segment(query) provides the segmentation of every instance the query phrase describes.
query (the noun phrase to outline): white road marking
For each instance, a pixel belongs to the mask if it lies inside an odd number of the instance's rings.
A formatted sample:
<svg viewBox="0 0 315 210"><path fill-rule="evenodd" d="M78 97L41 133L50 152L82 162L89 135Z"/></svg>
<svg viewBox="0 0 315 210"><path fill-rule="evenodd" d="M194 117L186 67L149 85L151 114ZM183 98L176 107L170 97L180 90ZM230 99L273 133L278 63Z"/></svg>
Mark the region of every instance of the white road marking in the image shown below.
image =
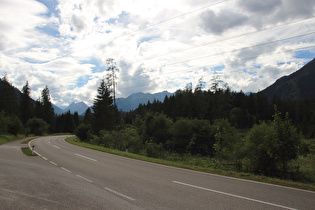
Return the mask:
<svg viewBox="0 0 315 210"><path fill-rule="evenodd" d="M63 167L61 167L61 169L69 173L73 173L71 171Z"/></svg>
<svg viewBox="0 0 315 210"><path fill-rule="evenodd" d="M48 159L43 156L40 157L47 161Z"/></svg>
<svg viewBox="0 0 315 210"><path fill-rule="evenodd" d="M33 195L29 193L25 193L17 191L10 190L6 189L0 188L0 191L4 191L4 192L18 195L26 197L31 198L42 200L53 203L61 205L60 204L60 203L55 201L44 198L37 195Z"/></svg>
<svg viewBox="0 0 315 210"><path fill-rule="evenodd" d="M75 155L76 155L83 158L93 161L97 162L96 161L98 160L92 159L94 158L86 157L86 156L75 153Z"/></svg>
<svg viewBox="0 0 315 210"><path fill-rule="evenodd" d="M232 194L219 191L206 188L198 186L185 183L176 181L173 181L173 183L174 183L190 187L198 189L212 192L229 196L234 197L251 201L265 204L269 205L286 209L295 210L297 210L296 209L280 205L272 203L259 200L254 199L241 196Z"/></svg>
<svg viewBox="0 0 315 210"><path fill-rule="evenodd" d="M50 163L56 166L58 165L52 161L49 161Z"/></svg>
<svg viewBox="0 0 315 210"><path fill-rule="evenodd" d="M104 188L104 189L113 193L117 195L125 198L132 201L137 200L133 198L132 198L121 193L120 193L108 188Z"/></svg>
<svg viewBox="0 0 315 210"><path fill-rule="evenodd" d="M55 148L60 149L60 147L55 145L53 145Z"/></svg>
<svg viewBox="0 0 315 210"><path fill-rule="evenodd" d="M91 183L93 183L93 181L86 178L82 176L78 175L75 175L78 177L82 179Z"/></svg>

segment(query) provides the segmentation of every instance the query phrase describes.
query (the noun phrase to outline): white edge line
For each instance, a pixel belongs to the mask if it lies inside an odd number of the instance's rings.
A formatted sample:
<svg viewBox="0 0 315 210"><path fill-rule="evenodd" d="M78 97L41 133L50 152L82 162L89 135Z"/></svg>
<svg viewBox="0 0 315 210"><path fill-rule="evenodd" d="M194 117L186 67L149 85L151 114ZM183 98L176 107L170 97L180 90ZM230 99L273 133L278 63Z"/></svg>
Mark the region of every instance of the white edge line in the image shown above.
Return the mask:
<svg viewBox="0 0 315 210"><path fill-rule="evenodd" d="M269 205L286 209L292 210L296 210L296 209L280 205L272 203L259 200L254 199L241 196L232 194L219 191L206 188L198 186L185 183L176 181L173 181L173 183L174 183L190 187L198 189L212 192L229 196L234 197L251 201L265 204Z"/></svg>
<svg viewBox="0 0 315 210"><path fill-rule="evenodd" d="M115 191L109 188L104 188L104 189L113 193L120 196L132 201L135 201L136 199L130 197Z"/></svg>
<svg viewBox="0 0 315 210"><path fill-rule="evenodd" d="M93 181L82 176L78 175L75 175L78 177L88 182L93 183Z"/></svg>
<svg viewBox="0 0 315 210"><path fill-rule="evenodd" d="M61 169L69 173L73 173L71 171L63 167L60 167Z"/></svg>
<svg viewBox="0 0 315 210"><path fill-rule="evenodd" d="M94 161L96 162L97 160L86 156L75 153L75 155L89 160Z"/></svg>
<svg viewBox="0 0 315 210"><path fill-rule="evenodd" d="M48 159L45 157L40 155L40 157L47 161Z"/></svg>

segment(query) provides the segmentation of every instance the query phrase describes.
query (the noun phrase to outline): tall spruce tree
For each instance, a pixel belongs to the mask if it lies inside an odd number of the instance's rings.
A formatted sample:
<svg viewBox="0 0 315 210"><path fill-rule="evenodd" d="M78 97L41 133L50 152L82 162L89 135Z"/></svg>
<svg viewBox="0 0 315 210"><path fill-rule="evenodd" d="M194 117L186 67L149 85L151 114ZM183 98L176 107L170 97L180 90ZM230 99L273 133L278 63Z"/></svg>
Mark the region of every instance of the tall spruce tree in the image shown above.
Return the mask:
<svg viewBox="0 0 315 210"><path fill-rule="evenodd" d="M18 115L18 110L17 95L15 89L10 83L7 78L7 75L6 75L1 79L0 80L0 111L4 111L7 114L14 115Z"/></svg>
<svg viewBox="0 0 315 210"><path fill-rule="evenodd" d="M101 130L105 129L108 130L112 130L114 126L114 112L113 99L111 95L111 92L108 85L105 81L106 80L102 79L100 85L97 90L98 94L94 100L93 109L94 113L93 126L94 132L97 133Z"/></svg>
<svg viewBox="0 0 315 210"><path fill-rule="evenodd" d="M42 91L41 97L42 111L43 109L42 115L43 113L43 120L47 122L49 125L53 125L54 117L54 110L51 101L50 93L48 87L46 86Z"/></svg>
<svg viewBox="0 0 315 210"><path fill-rule="evenodd" d="M24 86L23 85L22 92L22 96L20 102L20 117L23 124L24 124L30 119L34 116L34 104L30 96L30 90L28 80Z"/></svg>

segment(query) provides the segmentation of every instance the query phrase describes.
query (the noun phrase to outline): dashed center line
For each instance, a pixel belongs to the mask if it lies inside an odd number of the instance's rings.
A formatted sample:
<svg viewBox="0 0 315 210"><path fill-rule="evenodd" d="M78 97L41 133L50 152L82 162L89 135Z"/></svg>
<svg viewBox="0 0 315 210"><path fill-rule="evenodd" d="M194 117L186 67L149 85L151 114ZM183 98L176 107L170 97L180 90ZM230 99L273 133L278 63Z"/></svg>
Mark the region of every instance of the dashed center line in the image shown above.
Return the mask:
<svg viewBox="0 0 315 210"><path fill-rule="evenodd" d="M69 173L73 173L71 171L63 167L61 167L61 169Z"/></svg>
<svg viewBox="0 0 315 210"><path fill-rule="evenodd" d="M113 190L109 188L104 188L104 189L117 195L125 198L132 201L137 200L135 199L130 197L118 192Z"/></svg>
<svg viewBox="0 0 315 210"><path fill-rule="evenodd" d="M97 160L86 156L75 153L75 155L89 160L94 161L96 162Z"/></svg>
<svg viewBox="0 0 315 210"><path fill-rule="evenodd" d="M55 148L60 149L60 147L55 145L53 145Z"/></svg>
<svg viewBox="0 0 315 210"><path fill-rule="evenodd" d="M190 187L198 189L212 192L225 195L242 199L251 201L260 203L269 205L286 209L294 210L296 209L292 208L276 204L259 200L254 199L237 195L223 192L202 187L185 183L176 181L173 181L173 183L174 183Z"/></svg>
<svg viewBox="0 0 315 210"><path fill-rule="evenodd" d="M91 183L93 183L93 181L82 176L78 175L75 175L78 177L82 179Z"/></svg>

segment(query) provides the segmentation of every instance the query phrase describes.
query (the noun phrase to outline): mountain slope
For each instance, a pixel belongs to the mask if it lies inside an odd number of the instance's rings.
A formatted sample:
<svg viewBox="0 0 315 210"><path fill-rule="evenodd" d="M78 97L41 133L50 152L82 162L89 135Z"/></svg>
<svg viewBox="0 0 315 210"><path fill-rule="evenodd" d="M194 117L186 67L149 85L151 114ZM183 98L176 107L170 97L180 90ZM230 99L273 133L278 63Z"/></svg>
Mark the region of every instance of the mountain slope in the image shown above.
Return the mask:
<svg viewBox="0 0 315 210"><path fill-rule="evenodd" d="M84 102L80 102L76 103L75 102L71 103L68 107L63 110L63 112L67 112L70 111L71 113L78 112L79 115L81 115L85 114L85 112L88 108L88 107Z"/></svg>
<svg viewBox="0 0 315 210"><path fill-rule="evenodd" d="M62 109L57 106L53 104L52 104L54 111L55 114L60 115L64 112Z"/></svg>
<svg viewBox="0 0 315 210"><path fill-rule="evenodd" d="M134 109L138 108L139 104L147 104L148 101L152 102L155 100L157 100L163 102L166 95L169 96L172 94L167 91L163 91L163 92L153 94L147 93L143 93L141 92L132 94L126 98L121 98L117 100L117 105L118 109L123 111L127 112Z"/></svg>
<svg viewBox="0 0 315 210"><path fill-rule="evenodd" d="M279 79L273 84L260 92L267 95L269 99L272 99L275 95L281 99L289 99L293 100L304 99L315 99L315 59L313 59L299 70L295 72L288 76L285 76Z"/></svg>

